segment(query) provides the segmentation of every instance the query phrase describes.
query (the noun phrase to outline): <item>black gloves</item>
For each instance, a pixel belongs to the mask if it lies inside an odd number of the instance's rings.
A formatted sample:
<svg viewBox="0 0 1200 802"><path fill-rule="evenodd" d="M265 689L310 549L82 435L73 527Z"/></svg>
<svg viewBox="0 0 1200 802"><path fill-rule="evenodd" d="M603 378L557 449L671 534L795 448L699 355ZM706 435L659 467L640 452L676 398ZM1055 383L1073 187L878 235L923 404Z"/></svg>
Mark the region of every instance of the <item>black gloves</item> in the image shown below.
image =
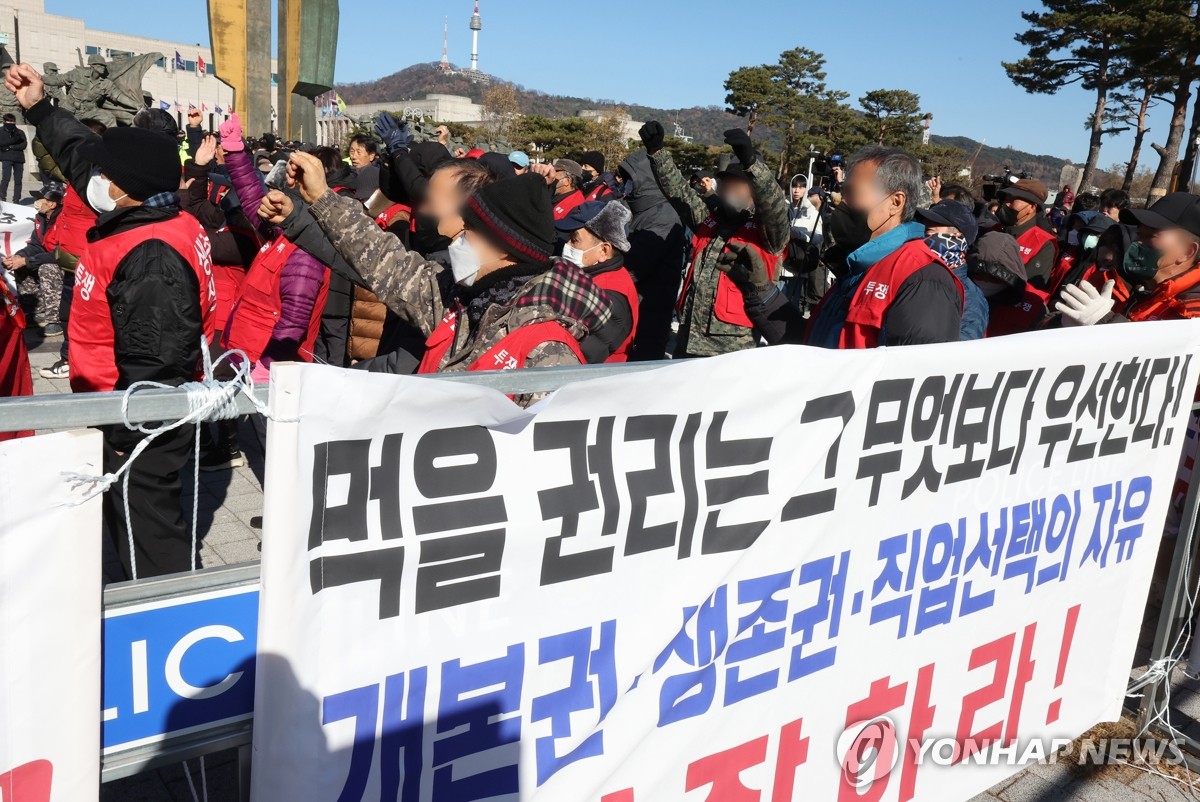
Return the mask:
<svg viewBox="0 0 1200 802"><path fill-rule="evenodd" d="M650 121L643 125L639 130L639 135L643 143L648 154L653 155L662 149L665 137L665 131L661 123L654 121Z"/></svg>
<svg viewBox="0 0 1200 802"><path fill-rule="evenodd" d="M771 289L772 285L766 265L757 249L740 242L729 242L715 265L720 271L726 273L738 288L747 294L760 295Z"/></svg>
<svg viewBox="0 0 1200 802"><path fill-rule="evenodd" d="M399 151L407 151L413 142L413 136L409 131L408 120L398 121L391 115L385 112L377 116L374 127L374 132L385 144L389 152L394 154Z"/></svg>
<svg viewBox="0 0 1200 802"><path fill-rule="evenodd" d="M724 142L731 147L735 155L744 168L748 169L756 160L755 150L749 135L743 129L731 129L724 132Z"/></svg>

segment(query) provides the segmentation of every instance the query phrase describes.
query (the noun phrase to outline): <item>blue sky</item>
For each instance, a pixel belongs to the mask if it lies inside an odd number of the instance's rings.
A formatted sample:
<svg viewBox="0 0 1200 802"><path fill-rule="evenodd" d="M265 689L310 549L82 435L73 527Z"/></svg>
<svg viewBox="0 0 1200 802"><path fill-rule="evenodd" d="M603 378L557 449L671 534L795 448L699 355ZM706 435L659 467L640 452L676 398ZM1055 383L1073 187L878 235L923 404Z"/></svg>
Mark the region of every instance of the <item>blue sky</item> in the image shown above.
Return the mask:
<svg viewBox="0 0 1200 802"><path fill-rule="evenodd" d="M934 113L934 133L986 139L988 143L1083 161L1088 143L1083 123L1095 100L1089 92L1070 86L1055 96L1030 95L1011 84L999 63L1023 54L1013 35L1021 29L1020 10L1039 7L1033 0L995 2L927 0L908 13L897 13L907 5L884 0L825 2L769 0L613 0L585 3L556 0L480 0L484 26L480 41L480 69L531 89L668 108L724 103L723 81L732 68L773 61L785 49L802 45L826 54L829 85L850 92L852 100L875 88L905 88L921 94L924 110ZM369 81L413 63L440 60L443 18L450 17L450 59L461 66L469 63L471 0L393 0L385 5L363 0L343 0L337 69L338 82ZM89 27L185 41L207 42L206 1L174 0L156 5L156 14L130 13L146 6L131 0L46 0L46 11L83 18ZM1132 137L1125 135L1107 140L1100 161L1102 167L1127 159ZM1161 107L1152 114L1150 140L1163 141L1170 111ZM604 20L620 21L605 34Z"/></svg>

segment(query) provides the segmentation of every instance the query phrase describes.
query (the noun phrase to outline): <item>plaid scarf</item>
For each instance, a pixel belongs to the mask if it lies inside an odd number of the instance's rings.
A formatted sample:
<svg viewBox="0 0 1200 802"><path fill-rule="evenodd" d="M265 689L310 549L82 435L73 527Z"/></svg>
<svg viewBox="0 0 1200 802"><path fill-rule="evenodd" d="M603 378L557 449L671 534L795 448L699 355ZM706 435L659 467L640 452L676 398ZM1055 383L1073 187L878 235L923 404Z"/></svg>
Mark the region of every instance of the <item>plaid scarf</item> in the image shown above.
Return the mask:
<svg viewBox="0 0 1200 802"><path fill-rule="evenodd" d="M162 209L180 206L177 192L164 192L152 196L143 201L143 205L149 207Z"/></svg>
<svg viewBox="0 0 1200 802"><path fill-rule="evenodd" d="M584 270L562 259L556 259L549 265L518 264L485 277L470 288L459 287L459 302L465 311L470 331L474 333L487 309L494 305L512 304L513 308L534 307L548 307L556 316L580 322L591 333L611 321L612 310L602 291ZM540 278L531 284L530 279L540 274Z"/></svg>

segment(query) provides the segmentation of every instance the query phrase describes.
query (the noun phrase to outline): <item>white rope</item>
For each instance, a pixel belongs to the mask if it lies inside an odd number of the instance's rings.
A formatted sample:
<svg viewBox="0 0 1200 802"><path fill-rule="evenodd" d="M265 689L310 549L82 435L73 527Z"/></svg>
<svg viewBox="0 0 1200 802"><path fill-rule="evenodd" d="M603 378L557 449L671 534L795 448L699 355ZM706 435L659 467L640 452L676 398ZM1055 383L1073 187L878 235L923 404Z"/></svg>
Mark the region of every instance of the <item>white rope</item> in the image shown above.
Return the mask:
<svg viewBox="0 0 1200 802"><path fill-rule="evenodd" d="M193 802L201 802L201 796L198 795L186 760L182 762L183 772L186 780L193 800ZM202 790L202 796L203 802L208 802L206 775L204 763L204 757L202 754L199 759L200 765L200 774Z"/></svg>

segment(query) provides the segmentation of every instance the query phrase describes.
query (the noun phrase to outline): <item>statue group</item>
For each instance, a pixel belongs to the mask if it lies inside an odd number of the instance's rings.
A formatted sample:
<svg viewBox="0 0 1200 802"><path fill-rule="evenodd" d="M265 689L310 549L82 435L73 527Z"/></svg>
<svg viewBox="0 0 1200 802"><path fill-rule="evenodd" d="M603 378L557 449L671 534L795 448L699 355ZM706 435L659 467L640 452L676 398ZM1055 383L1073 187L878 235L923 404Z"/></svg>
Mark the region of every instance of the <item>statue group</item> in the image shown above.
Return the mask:
<svg viewBox="0 0 1200 802"><path fill-rule="evenodd" d="M130 125L136 112L150 105L150 100L141 87L145 74L154 63L164 57L159 53L150 53L132 57L123 57L108 61L98 55L89 56L86 63L63 73L54 62L43 63L43 75L47 97L55 104L70 111L79 119L94 119L109 127ZM6 89L0 89L0 113L19 113L19 107L14 96ZM4 78L11 64L0 65L0 82Z"/></svg>

